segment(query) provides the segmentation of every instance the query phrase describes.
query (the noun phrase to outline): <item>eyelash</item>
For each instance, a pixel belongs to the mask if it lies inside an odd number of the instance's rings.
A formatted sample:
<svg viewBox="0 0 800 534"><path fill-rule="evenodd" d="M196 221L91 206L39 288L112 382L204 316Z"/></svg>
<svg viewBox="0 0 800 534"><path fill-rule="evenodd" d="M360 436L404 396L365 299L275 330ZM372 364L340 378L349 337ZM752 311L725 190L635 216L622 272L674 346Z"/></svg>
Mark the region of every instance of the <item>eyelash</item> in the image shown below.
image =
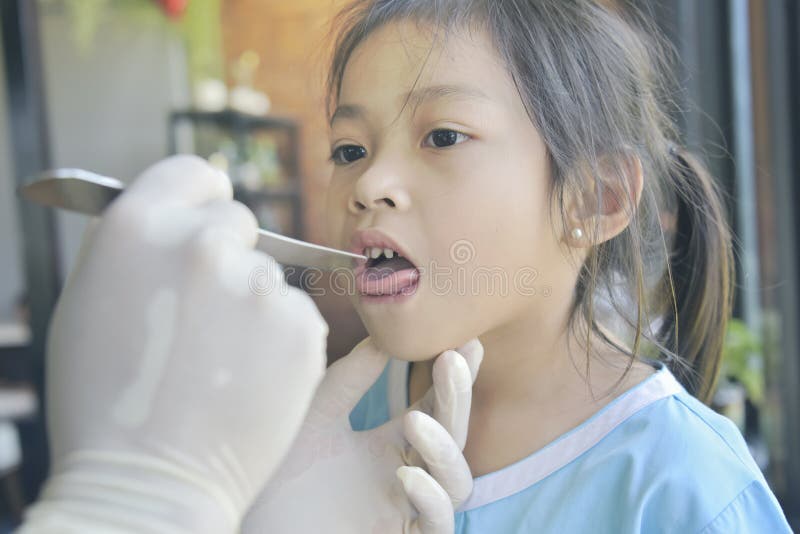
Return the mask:
<svg viewBox="0 0 800 534"><path fill-rule="evenodd" d="M344 166L353 163L358 160L348 161L341 161L337 158L345 148L360 148L362 155L366 150L357 145L348 144L337 147L333 150L329 160L336 165ZM466 140L470 139L470 136L454 130L445 128L440 128L431 131L425 139L426 140L435 133L442 132L455 133L457 138L459 136ZM445 149L459 144L459 142L452 143L454 144L435 148Z"/></svg>

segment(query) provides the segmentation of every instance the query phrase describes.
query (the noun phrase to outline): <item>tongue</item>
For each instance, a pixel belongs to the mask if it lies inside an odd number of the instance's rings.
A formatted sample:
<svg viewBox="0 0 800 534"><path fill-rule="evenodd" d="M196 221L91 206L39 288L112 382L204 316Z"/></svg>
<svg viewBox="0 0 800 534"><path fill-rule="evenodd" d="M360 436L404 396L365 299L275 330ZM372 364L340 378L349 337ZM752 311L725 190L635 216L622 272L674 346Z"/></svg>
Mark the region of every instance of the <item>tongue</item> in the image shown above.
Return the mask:
<svg viewBox="0 0 800 534"><path fill-rule="evenodd" d="M367 269L367 271L372 271L374 276L388 275L388 274L406 269L415 269L414 265L405 258L396 256L390 259L385 259Z"/></svg>
<svg viewBox="0 0 800 534"><path fill-rule="evenodd" d="M405 294L413 293L419 273L412 263L403 258L392 258L380 262L366 269L356 278L356 286L358 291L363 294L372 295Z"/></svg>

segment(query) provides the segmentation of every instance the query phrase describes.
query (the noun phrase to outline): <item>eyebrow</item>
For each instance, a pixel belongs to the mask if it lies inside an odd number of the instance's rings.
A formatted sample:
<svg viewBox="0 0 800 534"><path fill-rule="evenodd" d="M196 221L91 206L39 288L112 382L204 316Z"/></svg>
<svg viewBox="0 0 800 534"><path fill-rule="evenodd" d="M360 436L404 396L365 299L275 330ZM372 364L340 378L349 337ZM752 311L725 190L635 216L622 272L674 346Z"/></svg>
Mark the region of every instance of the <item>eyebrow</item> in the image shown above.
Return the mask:
<svg viewBox="0 0 800 534"><path fill-rule="evenodd" d="M411 104L414 110L425 101L447 98L482 99L488 99L487 95L477 88L463 85L436 85L413 90L400 96ZM358 119L366 115L366 110L363 106L355 104L346 104L338 106L332 115L329 123L331 127L336 119Z"/></svg>

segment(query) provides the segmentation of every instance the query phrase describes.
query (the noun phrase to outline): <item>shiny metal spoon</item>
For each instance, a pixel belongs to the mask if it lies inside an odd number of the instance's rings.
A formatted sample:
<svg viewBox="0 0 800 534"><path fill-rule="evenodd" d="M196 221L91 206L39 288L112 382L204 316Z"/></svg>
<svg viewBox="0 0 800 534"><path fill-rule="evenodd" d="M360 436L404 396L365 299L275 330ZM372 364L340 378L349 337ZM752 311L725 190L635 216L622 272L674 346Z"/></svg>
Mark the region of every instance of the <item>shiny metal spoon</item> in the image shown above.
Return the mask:
<svg viewBox="0 0 800 534"><path fill-rule="evenodd" d="M83 169L67 168L59 168L42 173L39 179L18 189L19 193L25 198L41 205L59 208L94 216L100 215L104 210L124 189L124 183L117 179L100 175ZM259 228L256 248L267 253L280 264L317 268L323 270L332 270L338 268L353 268L355 259L366 259L365 256L310 243L265 230Z"/></svg>

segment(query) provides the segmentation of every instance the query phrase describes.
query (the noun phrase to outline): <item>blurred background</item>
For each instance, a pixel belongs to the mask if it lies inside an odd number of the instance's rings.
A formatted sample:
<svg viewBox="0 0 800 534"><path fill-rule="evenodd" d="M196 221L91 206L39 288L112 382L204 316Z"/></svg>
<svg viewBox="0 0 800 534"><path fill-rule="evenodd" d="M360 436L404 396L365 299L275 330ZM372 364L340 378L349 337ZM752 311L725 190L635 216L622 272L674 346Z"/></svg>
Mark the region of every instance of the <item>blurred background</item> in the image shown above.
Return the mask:
<svg viewBox="0 0 800 534"><path fill-rule="evenodd" d="M46 327L61 286L75 258L87 218L30 205L16 196L15 187L31 181L40 170L55 167L82 167L127 181L157 160L175 152L194 152L227 167L238 197L255 212L262 227L314 242L325 243L324 193L331 170L323 104L323 81L331 17L345 0L1 0L0 117L0 533L10 529L36 495L49 466L43 417L42 374ZM800 527L800 375L798 288L800 240L795 206L800 204L800 172L800 35L800 7L795 0L635 0L653 14L681 57L675 71L683 90L676 96L685 111L678 119L688 146L703 156L730 197L730 215L739 243L736 305L725 347L724 377L714 398L714 408L736 421L796 530ZM367 333L345 298L329 292L316 300L331 329L328 348L331 361L344 354ZM312 283L297 274L290 282L303 287Z"/></svg>

